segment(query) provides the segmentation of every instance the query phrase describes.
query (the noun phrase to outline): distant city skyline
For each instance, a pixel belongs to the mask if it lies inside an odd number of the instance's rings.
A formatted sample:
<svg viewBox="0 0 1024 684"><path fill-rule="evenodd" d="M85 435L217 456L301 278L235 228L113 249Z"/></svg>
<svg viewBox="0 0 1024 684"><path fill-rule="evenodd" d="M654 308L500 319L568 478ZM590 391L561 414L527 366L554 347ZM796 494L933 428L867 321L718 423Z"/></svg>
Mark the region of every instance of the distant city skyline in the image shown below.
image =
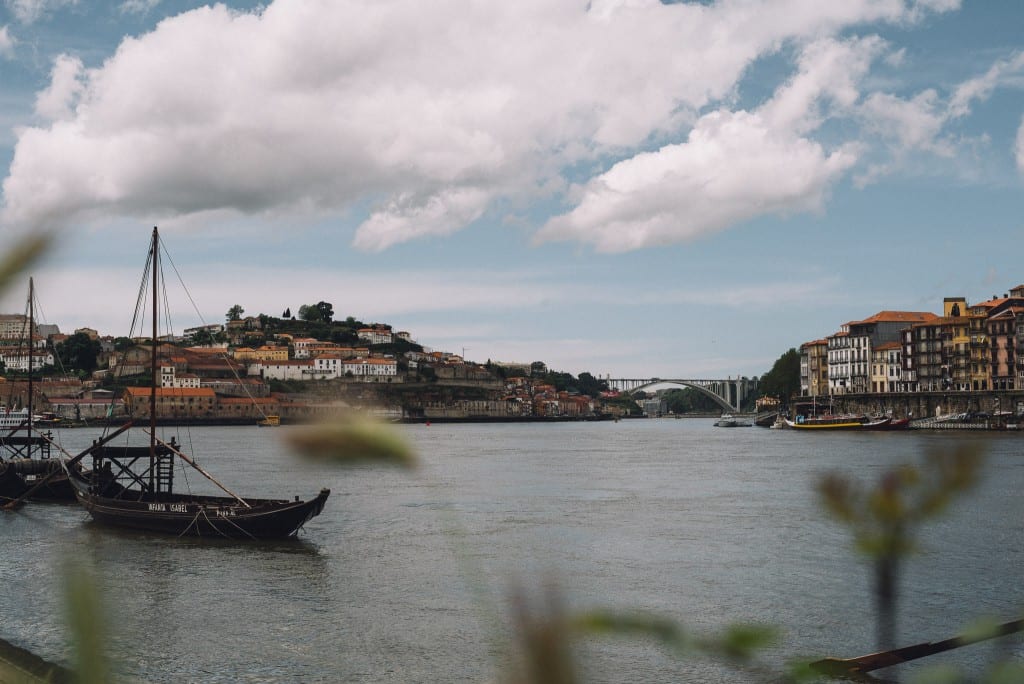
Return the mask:
<svg viewBox="0 0 1024 684"><path fill-rule="evenodd" d="M56 229L57 240L46 260L32 269L44 322L124 335L129 327L151 227L157 224L196 305L180 296L172 309L176 329L221 321L232 304L271 316L322 300L332 302L336 317L392 324L428 347L466 354L470 360L545 361L553 370L623 377L717 377L763 375L783 352L883 310L941 312L945 296L979 302L1024 283L1020 254L1024 238L1024 48L1020 34L1024 5L950 0L862 0L844 3L764 2L454 2L228 2L208 7L188 0L2 0L0 8L0 154L4 170L0 226L8 246L23 234ZM21 313L26 289L15 281L0 299L0 312Z"/></svg>

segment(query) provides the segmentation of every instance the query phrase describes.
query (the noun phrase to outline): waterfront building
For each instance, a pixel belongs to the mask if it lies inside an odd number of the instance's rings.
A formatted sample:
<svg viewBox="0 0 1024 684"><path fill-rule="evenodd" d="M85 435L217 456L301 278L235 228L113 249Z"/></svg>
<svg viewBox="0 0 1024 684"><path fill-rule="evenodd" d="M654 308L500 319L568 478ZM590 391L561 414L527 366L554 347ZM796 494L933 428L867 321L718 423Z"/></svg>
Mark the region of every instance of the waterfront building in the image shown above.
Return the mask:
<svg viewBox="0 0 1024 684"><path fill-rule="evenodd" d="M901 331L901 354L902 370L900 378L897 384L897 392L912 393L919 391L919 387L917 370L915 365L914 346L914 331L913 327L908 327Z"/></svg>
<svg viewBox="0 0 1024 684"><path fill-rule="evenodd" d="M215 393L210 388L187 388L161 387L155 389L157 410L158 415L180 417L209 417L215 410L217 401ZM150 416L150 399L154 390L150 387L129 387L124 390L123 400L127 415L137 419Z"/></svg>
<svg viewBox="0 0 1024 684"><path fill-rule="evenodd" d="M871 379L870 392L875 393L894 393L899 391L903 369L902 362L902 343L898 341L880 343L872 349L871 372Z"/></svg>
<svg viewBox="0 0 1024 684"><path fill-rule="evenodd" d="M1017 372L1015 389L1021 390L1024 389L1024 312L1015 316L1015 338L1016 366ZM1024 285L1020 288L1024 291Z"/></svg>
<svg viewBox="0 0 1024 684"><path fill-rule="evenodd" d="M911 338L912 342L911 353L912 365L916 370L917 385L918 391L940 391L948 388L947 365L943 356L943 349L942 338L946 317L937 320L913 325Z"/></svg>
<svg viewBox="0 0 1024 684"><path fill-rule="evenodd" d="M801 396L823 396L828 394L829 383L828 378L828 340L820 339L805 343L800 347L801 359Z"/></svg>
<svg viewBox="0 0 1024 684"><path fill-rule="evenodd" d="M315 373L314 362L310 359L281 360L268 360L258 361L250 365L249 370L250 375L258 375L265 380L284 380L289 381L314 379Z"/></svg>
<svg viewBox="0 0 1024 684"><path fill-rule="evenodd" d="M874 359L873 350L879 346L901 341L901 331L912 323L933 320L938 317L930 312L920 312L883 310L866 319L848 323L850 356L850 392L863 393L888 390L876 390L872 388L872 366Z"/></svg>
<svg viewBox="0 0 1024 684"><path fill-rule="evenodd" d="M995 390L1007 390L1018 389L1017 380L1018 370L1017 365L1019 344L1017 334L1018 325L1024 325L1024 307L1010 307L986 319L986 332L990 342L990 367L991 387Z"/></svg>
<svg viewBox="0 0 1024 684"><path fill-rule="evenodd" d="M839 332L827 337L828 389L829 394L844 394L849 391L850 371L849 324L844 324Z"/></svg>

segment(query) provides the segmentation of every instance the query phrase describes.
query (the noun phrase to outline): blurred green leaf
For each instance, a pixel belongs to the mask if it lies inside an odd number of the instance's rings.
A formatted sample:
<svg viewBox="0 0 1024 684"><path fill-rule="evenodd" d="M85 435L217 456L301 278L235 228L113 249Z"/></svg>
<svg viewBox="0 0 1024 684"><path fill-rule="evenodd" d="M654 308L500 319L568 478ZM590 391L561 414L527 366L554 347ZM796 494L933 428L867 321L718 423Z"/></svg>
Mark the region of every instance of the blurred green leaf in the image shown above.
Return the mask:
<svg viewBox="0 0 1024 684"><path fill-rule="evenodd" d="M636 635L652 637L665 644L680 650L688 650L692 645L685 633L677 623L667 618L641 612L619 612L598 610L577 615L572 622L573 628L579 632L592 635L636 636Z"/></svg>
<svg viewBox="0 0 1024 684"><path fill-rule="evenodd" d="M941 664L928 666L914 673L910 678L910 684L957 684L965 681L963 675L958 669L948 665Z"/></svg>
<svg viewBox="0 0 1024 684"><path fill-rule="evenodd" d="M1024 663L1017 661L1007 661L1005 662L997 663L987 674L983 681L987 684L1020 684L1024 683Z"/></svg>
<svg viewBox="0 0 1024 684"><path fill-rule="evenodd" d="M417 464L413 450L406 441L386 425L366 419L354 418L304 427L287 433L286 441L292 448L305 457L338 465L349 465L368 462L411 468Z"/></svg>
<svg viewBox="0 0 1024 684"><path fill-rule="evenodd" d="M779 634L777 629L768 625L746 624L736 624L728 627L721 641L724 654L731 658L746 661L751 659L756 651L764 648L776 642Z"/></svg>
<svg viewBox="0 0 1024 684"><path fill-rule="evenodd" d="M82 568L69 565L65 570L65 585L68 620L75 649L77 680L80 684L105 684L111 681L109 665L105 653L106 632L104 615L96 587L96 583L91 573Z"/></svg>
<svg viewBox="0 0 1024 684"><path fill-rule="evenodd" d="M0 292L5 291L12 281L40 258L40 257L48 248L53 239L53 234L49 232L44 232L40 234L24 237L7 250L6 254L0 261Z"/></svg>

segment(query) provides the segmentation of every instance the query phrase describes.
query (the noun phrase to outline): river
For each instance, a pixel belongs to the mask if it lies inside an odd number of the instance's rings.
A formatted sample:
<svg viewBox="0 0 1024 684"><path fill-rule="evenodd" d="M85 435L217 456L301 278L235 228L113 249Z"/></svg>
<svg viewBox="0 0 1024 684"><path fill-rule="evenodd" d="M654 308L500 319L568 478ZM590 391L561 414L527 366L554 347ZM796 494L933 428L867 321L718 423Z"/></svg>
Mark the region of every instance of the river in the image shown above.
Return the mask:
<svg viewBox="0 0 1024 684"><path fill-rule="evenodd" d="M838 471L872 482L893 464L919 461L925 451L979 438L977 434L912 432L808 434L759 428L716 429L711 419L661 419L598 423L396 425L420 456L415 472L368 466L340 469L305 462L287 453L280 438L293 428L210 427L179 431L179 440L232 489L249 496L310 497L325 485L333 490L324 512L305 526L295 543L249 543L171 538L99 528L77 506L33 504L1 517L0 593L3 609L0 637L63 664L71 657L63 619L62 568L69 561L96 574L117 671L125 678L159 682L485 682L497 679L508 638L510 597L519 591L536 598L553 585L569 611L603 608L651 611L704 635L736 622L757 622L779 626L782 640L761 658L769 667L781 669L788 657L858 656L875 650L869 565L854 551L847 531L822 513L812 488L823 472ZM1024 439L1020 434L986 434L988 461L982 483L941 519L926 526L901 578L900 643L947 638L980 614L1007 620L1020 616L1024 598L1020 577L1024 535ZM583 679L598 682L745 681L714 659L677 657L646 639L601 637L586 640L575 652ZM999 647L1024 656L1020 643L973 646L941 659L975 669ZM74 454L96 435L80 429L57 431L57 439ZM207 484L194 472L188 482L204 492Z"/></svg>

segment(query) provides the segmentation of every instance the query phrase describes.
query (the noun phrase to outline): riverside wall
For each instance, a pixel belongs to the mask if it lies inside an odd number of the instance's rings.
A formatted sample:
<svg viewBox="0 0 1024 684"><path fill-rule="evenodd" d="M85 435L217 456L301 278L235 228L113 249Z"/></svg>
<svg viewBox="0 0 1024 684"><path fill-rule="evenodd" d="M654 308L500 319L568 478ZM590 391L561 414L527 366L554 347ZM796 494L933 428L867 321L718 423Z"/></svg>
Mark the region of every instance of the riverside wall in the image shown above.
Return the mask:
<svg viewBox="0 0 1024 684"><path fill-rule="evenodd" d="M1016 415L1024 415L1024 390L1008 390L1004 391L960 391L938 392L850 394L816 397L818 407L827 406L831 398L834 413L892 414L896 418L921 418L952 414L981 412L993 414L999 411L1008 411ZM811 397L801 397L798 403L810 403Z"/></svg>

